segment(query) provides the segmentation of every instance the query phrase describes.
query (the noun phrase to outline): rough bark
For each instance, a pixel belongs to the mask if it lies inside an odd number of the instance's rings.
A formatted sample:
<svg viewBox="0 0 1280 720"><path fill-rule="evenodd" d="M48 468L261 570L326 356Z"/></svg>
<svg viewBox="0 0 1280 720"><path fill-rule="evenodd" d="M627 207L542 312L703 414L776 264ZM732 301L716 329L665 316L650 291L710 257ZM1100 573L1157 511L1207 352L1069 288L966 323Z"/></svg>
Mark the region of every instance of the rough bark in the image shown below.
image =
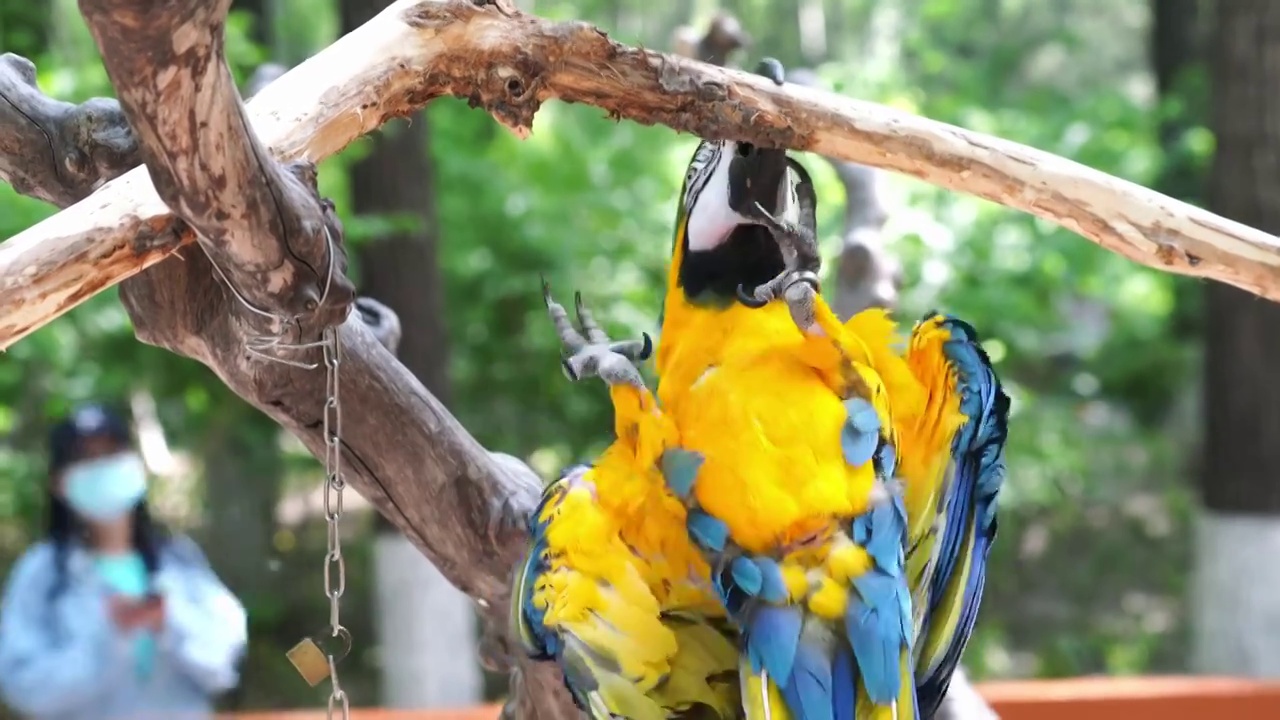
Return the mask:
<svg viewBox="0 0 1280 720"><path fill-rule="evenodd" d="M615 117L662 124L710 138L734 137L767 146L784 146L912 175L947 188L976 195L1054 221L1136 261L1176 273L1218 279L1271 299L1280 299L1280 239L1050 154L876 105L790 85L780 89L757 76L620 45L587 23L548 21L520 13L505 0L402 0L264 90L253 101L255 128L264 145L283 159L326 157L392 117L406 115L440 94L466 97L510 127L525 133L539 104L551 98L597 105ZM0 246L0 350L73 305L91 289L103 288L155 261L175 245L172 214L148 188L145 175L129 174L73 208ZM256 278L292 288L287 307L304 307L316 300L314 283L286 283L294 273L315 274L273 251L245 244L250 256L232 279L258 295L274 293L272 285L250 285ZM230 262L242 249L222 242L230 235L245 235L245 220L263 208L237 208L226 223L197 227L209 236L214 259ZM303 244L320 242L314 214L282 216ZM305 194L304 185L269 162L259 184ZM178 202L177 170L156 159L161 196ZM202 79L226 92L232 89L224 68L211 64ZM201 146L217 146L229 127L201 127ZM186 28L206 32L215 12L192 12ZM99 264L58 273L54 268L96 253ZM244 149L226 162L230 168L267 156ZM132 12L118 24L135 28L141 15ZM162 149L180 152L191 140L178 140ZM204 204L214 196L194 192L190 202ZM126 107L145 99L122 92ZM132 69L126 63L113 69L116 79ZM105 46L130 44L108 35Z"/></svg>
<svg viewBox="0 0 1280 720"><path fill-rule="evenodd" d="M384 305L364 300L356 302L357 319L350 318L352 286L342 273L341 229L329 204L316 197L312 167L302 162L286 167L270 159L250 132L221 54L225 2L209 6L193 1L167 3L86 0L82 5L129 120L115 125L127 136L129 125L139 128L137 144L149 167L134 171L116 188L142 187L150 197L134 207L151 210L129 221L141 233L128 252L108 251L104 257L145 258L153 266L125 281L120 293L140 339L204 362L232 389L300 438L317 456L323 453L324 372L258 359L245 352L245 341L270 328L217 278L209 256L220 258L225 275L244 298L266 313L295 317L285 328L289 341L315 341L327 324L341 323L344 475L461 589L476 598L500 628L505 624L510 567L524 548L523 522L542 486L532 471L511 456L486 453L380 343L399 343L400 323ZM551 718L577 715L563 694L557 669L539 666L519 674L512 708L522 717ZM87 182L48 173L42 195L65 205L116 173L112 165ZM504 666L509 649L496 633L488 642L491 665ZM330 236L337 244L336 273L325 296ZM139 253L165 234L174 234L158 258ZM148 173L176 212L172 218L148 186ZM200 246L173 247L194 236L186 225L205 229ZM65 150L51 141L43 146L45 152L85 153L85 147L72 145ZM13 239L1 247L20 258L31 249ZM318 362L320 352L293 352L294 361ZM62 163L60 155L36 158L28 167ZM79 207L99 204L97 194ZM169 253L179 256L155 265Z"/></svg>
<svg viewBox="0 0 1280 720"><path fill-rule="evenodd" d="M1280 385L1275 376L1275 359L1280 353L1280 306L1263 302L1238 289L1214 283L1206 287L1204 404L1206 420L1204 458L1199 480L1203 510L1199 519L1192 598L1195 664L1199 671L1259 677L1280 677L1280 649L1271 639L1280 634L1280 615L1275 610L1280 592L1280 566L1257 558L1270 558L1280 551L1280 448ZM1218 142L1209 182L1209 203L1218 212L1265 229L1280 230L1280 173L1280 126L1276 122L1280 101L1270 89L1280 82L1280 5L1262 0L1215 3L1216 27L1212 50L1213 76L1212 126Z"/></svg>
<svg viewBox="0 0 1280 720"><path fill-rule="evenodd" d="M335 239L341 232L331 208L316 196L314 165L301 161L285 166L275 162L252 132L224 55L224 27L229 1L164 3L139 0L81 0L80 7L122 106L138 138L142 156L161 201L195 231L202 248L227 281L253 306L289 318L318 313L322 322L335 323L345 317L354 298L354 287L344 276L345 260Z"/></svg>

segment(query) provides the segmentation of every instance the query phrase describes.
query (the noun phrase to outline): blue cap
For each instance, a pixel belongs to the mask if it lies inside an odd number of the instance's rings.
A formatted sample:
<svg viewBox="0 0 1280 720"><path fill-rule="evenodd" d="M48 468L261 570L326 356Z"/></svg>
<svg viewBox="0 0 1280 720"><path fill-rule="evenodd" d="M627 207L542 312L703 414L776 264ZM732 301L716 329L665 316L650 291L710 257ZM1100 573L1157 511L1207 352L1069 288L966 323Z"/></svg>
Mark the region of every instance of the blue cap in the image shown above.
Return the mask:
<svg viewBox="0 0 1280 720"><path fill-rule="evenodd" d="M132 439L128 422L121 414L102 404L92 403L76 407L71 414L56 424L50 432L50 470L51 474L83 458L83 449L86 441L95 438L103 438L114 442L124 449L132 446Z"/></svg>

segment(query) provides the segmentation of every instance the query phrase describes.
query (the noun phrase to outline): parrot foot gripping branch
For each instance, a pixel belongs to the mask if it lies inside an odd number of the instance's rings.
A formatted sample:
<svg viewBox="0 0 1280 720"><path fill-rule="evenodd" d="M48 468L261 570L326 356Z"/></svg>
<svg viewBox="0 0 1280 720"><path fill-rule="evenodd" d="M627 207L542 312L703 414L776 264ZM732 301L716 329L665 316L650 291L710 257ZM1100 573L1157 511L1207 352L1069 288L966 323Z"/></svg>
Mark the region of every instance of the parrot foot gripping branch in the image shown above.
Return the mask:
<svg viewBox="0 0 1280 720"><path fill-rule="evenodd" d="M767 282L760 285L749 292L740 284L737 289L738 300L745 306L757 309L762 308L775 299L784 299L797 325L803 332L810 332L816 323L815 306L820 288L819 274L821 261L814 224L805 220L815 217L816 197L811 178L805 169L797 163L788 163L788 171L797 175L795 183L783 182L779 188L779 206L782 210L782 218L770 213L759 202L751 202L739 211L747 218L765 227L777 242L785 261L784 270Z"/></svg>

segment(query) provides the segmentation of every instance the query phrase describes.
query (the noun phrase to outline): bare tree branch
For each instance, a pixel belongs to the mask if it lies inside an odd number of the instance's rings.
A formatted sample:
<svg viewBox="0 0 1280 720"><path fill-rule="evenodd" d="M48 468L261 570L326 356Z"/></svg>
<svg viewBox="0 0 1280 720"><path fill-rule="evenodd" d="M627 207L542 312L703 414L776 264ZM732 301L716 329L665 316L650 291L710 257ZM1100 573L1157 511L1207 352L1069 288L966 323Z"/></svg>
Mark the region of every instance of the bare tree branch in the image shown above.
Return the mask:
<svg viewBox="0 0 1280 720"><path fill-rule="evenodd" d="M114 101L95 97L78 106L45 97L36 86L36 68L28 59L4 53L0 58L0 178L10 183L16 191L64 207L85 196L106 179L112 178L137 164L137 144L122 112Z"/></svg>
<svg viewBox="0 0 1280 720"><path fill-rule="evenodd" d="M597 105L617 117L662 124L710 138L736 137L766 146L786 146L856 163L893 170L1032 213L1067 227L1129 258L1167 271L1221 280L1274 300L1280 299L1280 239L1048 153L869 103L790 85L779 88L756 76L619 45L588 24L551 22L517 12L506 0L479 5L469 0L402 0L262 91L252 102L257 134L279 157L316 160L331 154L391 117L406 115L440 94L467 97L510 127L526 132L540 103L552 97ZM129 174L60 216L32 228L0 248L0 350L85 297L82 287L105 288L156 259L133 252L137 246L153 252L173 238L152 239L172 224L172 216L146 185L146 178ZM222 245L228 237L243 236L262 219L259 208L241 208L223 230L208 226L216 259L251 254L252 246ZM282 283L295 273L316 274L283 257L263 255L236 272ZM49 258L84 258L93 244L104 249L101 265L68 273L28 271L37 266L50 272ZM314 211L273 219L291 226L291 243L317 243ZM269 170L261 184L288 192L302 192L301 183L279 170ZM179 188L186 171L159 165L165 196ZM306 306L314 292L299 285L285 306ZM202 80L231 89L221 69ZM239 167L263 157L247 150L232 162ZM193 29L206 22L203 11L186 24ZM207 195L191 199L198 207L214 197ZM219 138L228 128L210 128L209 134Z"/></svg>
<svg viewBox="0 0 1280 720"><path fill-rule="evenodd" d="M273 160L251 131L225 58L223 33L230 0L214 2L157 2L145 0L80 0L80 8L103 57L104 65L140 144L142 157L161 200L196 231L201 246L232 287L255 307L290 318L319 311L329 323L345 317L354 298L354 288L341 272L330 272L331 267L345 270L345 253L339 259L336 222L316 195L314 165L301 161L286 167Z"/></svg>
<svg viewBox="0 0 1280 720"><path fill-rule="evenodd" d="M311 165L300 162L287 169L264 155L246 125L221 54L223 5L212 10L192 1L161 6L146 2L85 0L84 11L133 125L147 129L136 142L115 101L101 101L125 147L120 163L96 165L68 178L40 170L38 161L22 166L33 180L30 193L66 206L135 161L140 149L150 168L132 173L134 184L153 174L182 219L137 225L143 234L127 252L106 253L105 259L132 259L132 273L160 258L143 250L168 234L167 254L192 236L185 223L208 228L202 247L225 262L224 271L246 298L272 313L317 310L295 324L297 340L312 340L324 325L347 317L351 294L340 257L326 305L312 308L298 297L322 298L329 237L340 243L341 230L328 205L316 197ZM357 318L342 323L345 476L457 584L486 608L490 626L505 627L509 569L525 546L523 521L542 489L538 476L512 456L487 454L386 350L397 346L401 330L396 315L374 300L356 300ZM323 373L254 359L244 353L244 342L263 322L220 283L206 253L188 245L175 258L128 278L120 292L140 339L195 358L211 367L230 387L300 437L314 453L322 453ZM564 696L558 668L521 661L513 707L522 717L551 718L577 716ZM46 120L48 164L94 149L95 136L78 136L56 145L75 115ZM489 665L506 668L511 650L499 633L491 632ZM16 97L29 107L62 107L32 89ZM35 75L26 60L6 59L6 67L21 69L23 80ZM169 36L186 42L157 42Z"/></svg>

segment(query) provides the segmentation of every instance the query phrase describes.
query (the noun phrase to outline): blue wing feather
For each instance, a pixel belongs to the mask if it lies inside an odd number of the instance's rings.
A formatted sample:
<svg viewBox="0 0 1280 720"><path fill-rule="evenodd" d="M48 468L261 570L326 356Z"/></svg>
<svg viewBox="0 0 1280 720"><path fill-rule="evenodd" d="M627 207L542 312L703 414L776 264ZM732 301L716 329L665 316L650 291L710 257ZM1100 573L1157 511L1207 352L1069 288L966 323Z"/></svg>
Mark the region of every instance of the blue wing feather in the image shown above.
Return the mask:
<svg viewBox="0 0 1280 720"><path fill-rule="evenodd" d="M791 676L800 642L800 638L803 622L803 610L798 606L783 606L761 605L751 613L743 632L749 658L755 671L765 670L774 678L785 679Z"/></svg>
<svg viewBox="0 0 1280 720"><path fill-rule="evenodd" d="M832 703L834 720L854 720L856 708L856 689L859 676L858 670L853 660L852 650L848 646L840 645L836 649L832 672L833 678Z"/></svg>
<svg viewBox="0 0 1280 720"><path fill-rule="evenodd" d="M803 643L797 649L793 672L786 691L795 698L787 697L789 703L802 709L800 716L808 720L834 720L833 693L833 673L832 660L826 648Z"/></svg>
<svg viewBox="0 0 1280 720"><path fill-rule="evenodd" d="M864 545L874 561L875 567L853 581L855 593L850 602L846 617L846 632L870 699L878 704L890 704L897 699L901 685L900 654L903 647L911 648L911 604L909 591L904 580L906 516L901 496L895 494L892 502L879 506L853 521L854 535L866 537Z"/></svg>
<svg viewBox="0 0 1280 720"><path fill-rule="evenodd" d="M975 624L983 592L987 556L997 530L997 499L1005 478L1004 451L1010 402L999 381L974 329L963 321L947 316L939 323L950 333L942 349L952 370L961 396L960 410L967 417L952 442L953 478L949 488L943 533L939 541L938 561L930 582L929 603L924 632L929 633L929 620L948 596L947 589L958 580L956 575L969 533L974 533L969 546L971 569L957 600L961 603L959 619L943 653L927 667L920 667L917 679L921 717L930 717L941 703Z"/></svg>

